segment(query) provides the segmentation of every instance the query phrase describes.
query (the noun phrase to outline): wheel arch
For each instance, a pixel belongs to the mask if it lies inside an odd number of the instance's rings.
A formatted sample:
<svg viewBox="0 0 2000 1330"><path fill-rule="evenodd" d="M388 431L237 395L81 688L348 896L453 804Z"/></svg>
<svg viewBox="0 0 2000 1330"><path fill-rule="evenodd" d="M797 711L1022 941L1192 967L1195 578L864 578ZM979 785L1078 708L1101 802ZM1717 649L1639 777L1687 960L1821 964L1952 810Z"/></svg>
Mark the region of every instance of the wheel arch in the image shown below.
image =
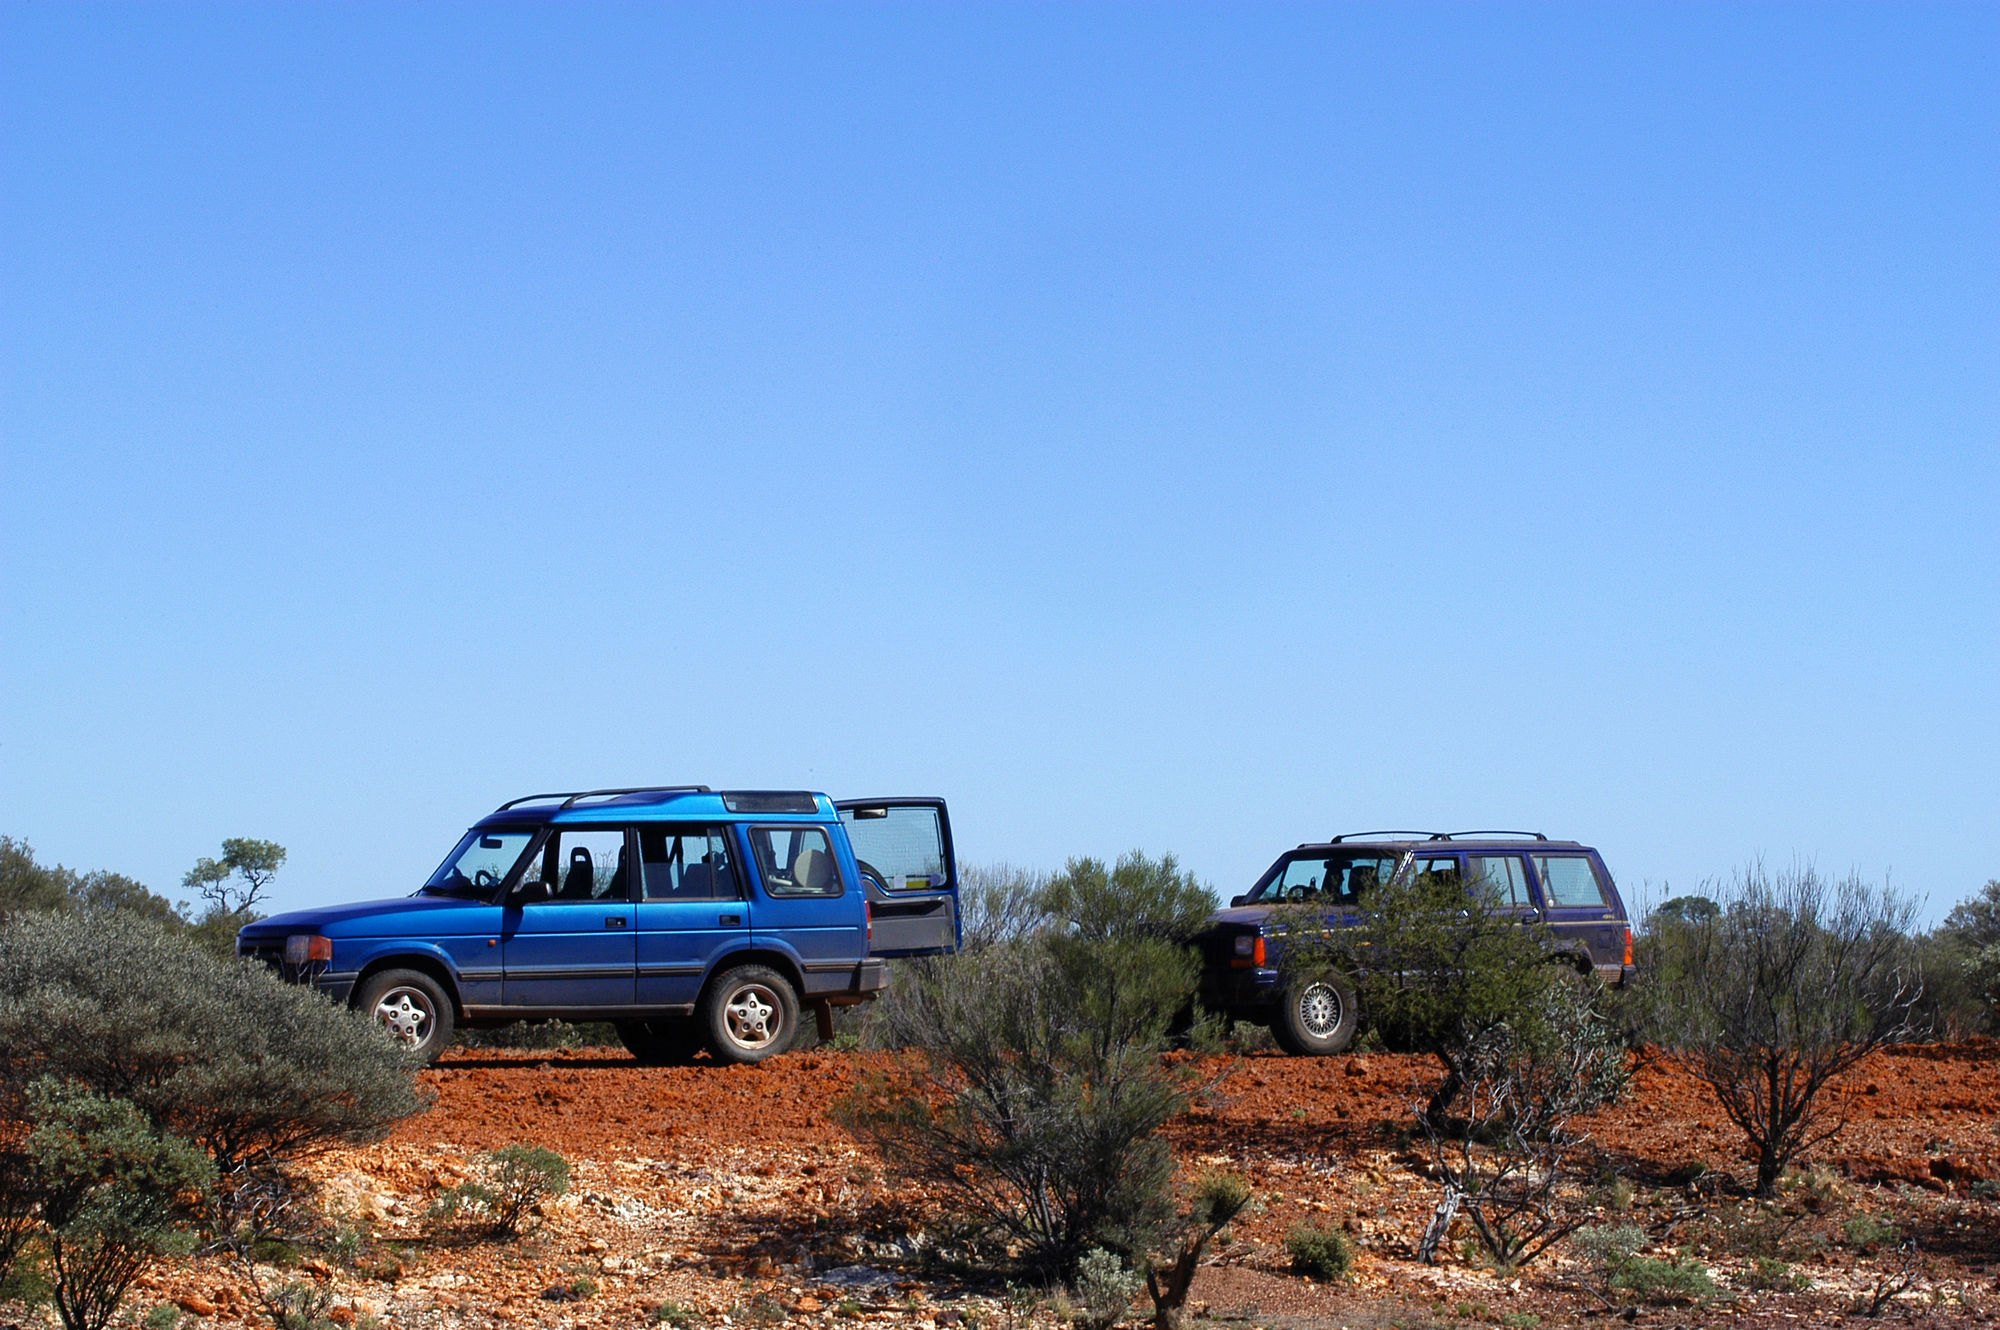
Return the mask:
<svg viewBox="0 0 2000 1330"><path fill-rule="evenodd" d="M436 957L422 952L384 954L371 958L357 974L349 999L349 1007L354 1007L364 986L371 977L386 970L401 969L423 973L437 982L452 1005L454 1020L463 1019L464 1013L456 979L449 966Z"/></svg>
<svg viewBox="0 0 2000 1330"><path fill-rule="evenodd" d="M790 984L801 1007L806 1004L802 971L797 959L780 950L753 946L744 949L732 951L718 958L703 979L701 993L705 995L720 976L730 970L751 964L761 964L775 970Z"/></svg>

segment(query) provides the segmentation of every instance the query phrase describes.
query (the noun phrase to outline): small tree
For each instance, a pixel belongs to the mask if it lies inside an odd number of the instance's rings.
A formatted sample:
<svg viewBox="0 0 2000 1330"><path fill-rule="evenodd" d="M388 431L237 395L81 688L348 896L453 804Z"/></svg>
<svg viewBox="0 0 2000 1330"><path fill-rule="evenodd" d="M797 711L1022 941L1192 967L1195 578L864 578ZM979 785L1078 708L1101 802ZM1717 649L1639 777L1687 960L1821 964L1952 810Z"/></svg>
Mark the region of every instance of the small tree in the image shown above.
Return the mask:
<svg viewBox="0 0 2000 1330"><path fill-rule="evenodd" d="M1363 1013L1390 1037L1436 1058L1444 1074L1425 1107L1424 1118L1440 1126L1465 1085L1468 1057L1498 1028L1524 1021L1540 1001L1551 974L1549 931L1523 923L1490 894L1452 873L1403 874L1376 889L1358 926L1330 928L1312 903L1286 907L1282 921L1285 931L1284 967L1299 977L1336 969L1352 978Z"/></svg>
<svg viewBox="0 0 2000 1330"><path fill-rule="evenodd" d="M1886 1043L1909 1036L1922 984L1905 966L1905 936L1915 908L1886 890L1873 890L1853 876L1830 882L1808 865L1771 875L1760 864L1739 874L1713 917L1649 921L1655 968L1644 985L1648 1028L1669 1059L1704 1083L1756 1153L1756 1194L1770 1196L1789 1161L1837 1135L1846 1122L1839 1098L1825 1093L1861 1060Z"/></svg>
<svg viewBox="0 0 2000 1330"><path fill-rule="evenodd" d="M1581 1224L1587 1212L1570 1200L1571 1158L1587 1139L1570 1128L1573 1117L1618 1097L1626 1081L1625 1048L1599 1009L1588 980L1543 968L1544 985L1537 999L1510 1021L1487 1029L1457 1054L1465 1129L1445 1132L1432 1112L1419 1113L1445 1192L1419 1245L1419 1259L1432 1260L1455 1215L1463 1209L1482 1248L1497 1269L1509 1273L1529 1263Z"/></svg>
<svg viewBox="0 0 2000 1330"><path fill-rule="evenodd" d="M209 903L209 913L237 916L249 915L262 900L265 892L288 856L285 848L271 841L243 838L227 838L222 843L223 854L220 859L202 857L184 876L182 885Z"/></svg>
<svg viewBox="0 0 2000 1330"><path fill-rule="evenodd" d="M1184 1310L1202 1257L1218 1234L1251 1204L1252 1193L1248 1182L1236 1175L1210 1172L1195 1182L1186 1210L1166 1236L1170 1245L1165 1253L1149 1254L1144 1262L1146 1289L1155 1306L1155 1330L1180 1330L1184 1320Z"/></svg>

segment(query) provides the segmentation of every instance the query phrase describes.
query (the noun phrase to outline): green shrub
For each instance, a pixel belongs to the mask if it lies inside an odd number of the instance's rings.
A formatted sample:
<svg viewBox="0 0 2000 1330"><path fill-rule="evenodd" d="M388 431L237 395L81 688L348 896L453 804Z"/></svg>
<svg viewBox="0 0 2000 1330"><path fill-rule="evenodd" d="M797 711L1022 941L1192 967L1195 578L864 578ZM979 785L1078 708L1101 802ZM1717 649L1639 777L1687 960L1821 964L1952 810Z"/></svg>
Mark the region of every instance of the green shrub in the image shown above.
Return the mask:
<svg viewBox="0 0 2000 1330"><path fill-rule="evenodd" d="M1155 1306L1155 1330L1177 1330L1183 1322L1185 1305L1202 1258L1212 1241L1251 1204L1252 1193L1249 1183L1238 1175L1209 1171L1192 1186L1189 1203L1161 1253L1148 1252L1144 1260L1145 1287Z"/></svg>
<svg viewBox="0 0 2000 1330"><path fill-rule="evenodd" d="M1594 1267L1598 1281L1606 1290L1627 1293L1643 1301L1666 1303L1681 1301L1701 1302L1718 1292L1705 1265L1691 1259L1646 1257L1638 1253L1646 1241L1644 1231L1630 1224L1581 1228L1571 1238L1572 1247Z"/></svg>
<svg viewBox="0 0 2000 1330"><path fill-rule="evenodd" d="M1092 1248L1081 1256L1073 1288L1077 1310L1076 1323L1088 1330L1108 1330L1129 1311L1131 1303L1144 1286L1143 1276L1127 1267L1119 1256L1101 1248Z"/></svg>
<svg viewBox="0 0 2000 1330"><path fill-rule="evenodd" d="M539 1146L515 1143L481 1156L482 1177L442 1191L429 1211L433 1221L448 1224L468 1222L480 1226L488 1237L505 1239L519 1236L531 1226L538 1206L546 1199L562 1196L569 1190L570 1166L560 1154Z"/></svg>
<svg viewBox="0 0 2000 1330"><path fill-rule="evenodd" d="M140 1321L145 1330L174 1330L179 1325L182 1315L179 1308L169 1302L152 1306Z"/></svg>
<svg viewBox="0 0 2000 1330"><path fill-rule="evenodd" d="M1782 1292L1801 1292L1810 1288L1812 1283L1810 1278L1796 1271L1790 1264L1779 1258L1760 1256L1754 1258L1752 1267L1745 1279L1746 1285L1753 1289Z"/></svg>
<svg viewBox="0 0 2000 1330"><path fill-rule="evenodd" d="M1897 1230L1889 1223L1864 1213L1859 1213L1846 1220L1842 1227L1843 1239L1847 1246L1859 1252L1871 1252L1882 1246L1893 1244L1898 1238Z"/></svg>
<svg viewBox="0 0 2000 1330"><path fill-rule="evenodd" d="M1324 1281L1344 1278L1352 1268L1355 1252L1353 1241L1341 1228L1301 1220L1288 1231L1285 1240L1291 1259L1291 1268L1296 1273Z"/></svg>
<svg viewBox="0 0 2000 1330"><path fill-rule="evenodd" d="M17 914L0 923L0 1115L19 1113L28 1084L47 1075L129 1101L161 1129L201 1145L224 1175L263 1170L326 1145L377 1138L394 1121L422 1109L411 1059L369 1022L253 964L216 958L158 925L132 915Z"/></svg>
<svg viewBox="0 0 2000 1330"><path fill-rule="evenodd" d="M33 1194L48 1255L53 1300L65 1330L101 1330L116 1313L126 1292L147 1267L166 1257L188 1253L196 1243L192 1224L214 1179L213 1165L193 1144L158 1131L132 1103L43 1077L28 1087L25 1098L32 1129L26 1141L24 1167L0 1186L28 1188Z"/></svg>

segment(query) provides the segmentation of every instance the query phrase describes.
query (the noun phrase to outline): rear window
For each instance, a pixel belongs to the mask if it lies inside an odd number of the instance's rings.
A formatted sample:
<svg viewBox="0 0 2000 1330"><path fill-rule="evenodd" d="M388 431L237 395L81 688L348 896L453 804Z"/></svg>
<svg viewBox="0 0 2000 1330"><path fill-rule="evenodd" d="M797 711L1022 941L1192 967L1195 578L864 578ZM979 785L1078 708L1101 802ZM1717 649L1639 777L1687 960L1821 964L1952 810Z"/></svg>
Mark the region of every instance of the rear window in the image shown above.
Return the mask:
<svg viewBox="0 0 2000 1330"><path fill-rule="evenodd" d="M841 815L861 872L889 891L927 890L948 885L940 811L928 805L892 805L841 809Z"/></svg>
<svg viewBox="0 0 2000 1330"><path fill-rule="evenodd" d="M1568 856L1536 856L1536 865L1550 906L1604 906L1606 902L1589 856L1572 855Z"/></svg>

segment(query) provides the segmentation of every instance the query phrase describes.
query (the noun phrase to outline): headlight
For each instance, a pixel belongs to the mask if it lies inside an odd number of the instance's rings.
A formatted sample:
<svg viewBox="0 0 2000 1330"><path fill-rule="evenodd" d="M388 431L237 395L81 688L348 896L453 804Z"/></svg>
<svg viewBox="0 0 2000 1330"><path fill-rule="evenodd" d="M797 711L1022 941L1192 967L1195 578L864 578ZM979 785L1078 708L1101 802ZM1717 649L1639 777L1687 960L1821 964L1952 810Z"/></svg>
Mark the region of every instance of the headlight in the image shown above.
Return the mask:
<svg viewBox="0 0 2000 1330"><path fill-rule="evenodd" d="M1250 957L1252 953L1255 939L1250 935L1244 935L1234 938L1234 950L1236 955L1242 957Z"/></svg>
<svg viewBox="0 0 2000 1330"><path fill-rule="evenodd" d="M330 962L332 957L332 943L330 938L312 934L296 934L287 936L284 955L285 962L289 965L298 966L313 962Z"/></svg>

